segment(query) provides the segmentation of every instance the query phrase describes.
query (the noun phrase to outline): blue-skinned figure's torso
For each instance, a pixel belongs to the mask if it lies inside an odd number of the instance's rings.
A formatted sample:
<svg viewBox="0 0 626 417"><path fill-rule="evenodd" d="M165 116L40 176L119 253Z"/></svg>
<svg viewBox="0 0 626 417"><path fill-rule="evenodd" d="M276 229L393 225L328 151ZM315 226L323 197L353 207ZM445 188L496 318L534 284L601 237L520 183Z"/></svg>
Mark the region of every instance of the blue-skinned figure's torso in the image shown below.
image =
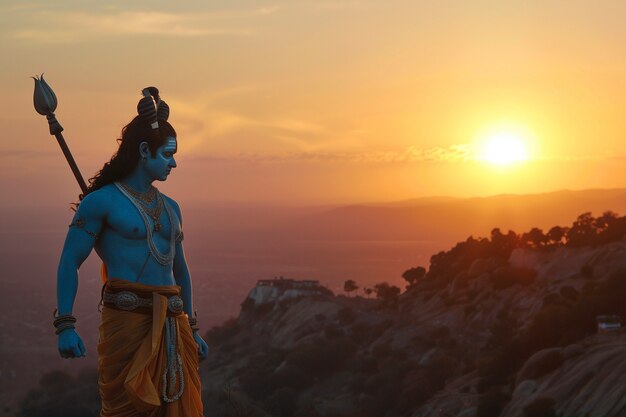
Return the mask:
<svg viewBox="0 0 626 417"><path fill-rule="evenodd" d="M146 239L147 233L144 221L137 209L119 189L113 184L109 184L96 191L100 193L106 193L106 219L103 223L100 235L94 246L96 251L106 265L109 278L117 278L136 282L141 271L139 282L151 285L171 285L175 284L172 264L166 265L160 265L152 255L148 255L149 251L148 244ZM167 211L164 206L159 219L161 226L160 231L155 231L152 219L148 218L152 230L153 240L159 251L163 254L169 253L171 227L174 227L175 237L180 233L181 225L175 210L171 209L173 225L169 221ZM164 203L169 204L170 199L163 195Z"/></svg>

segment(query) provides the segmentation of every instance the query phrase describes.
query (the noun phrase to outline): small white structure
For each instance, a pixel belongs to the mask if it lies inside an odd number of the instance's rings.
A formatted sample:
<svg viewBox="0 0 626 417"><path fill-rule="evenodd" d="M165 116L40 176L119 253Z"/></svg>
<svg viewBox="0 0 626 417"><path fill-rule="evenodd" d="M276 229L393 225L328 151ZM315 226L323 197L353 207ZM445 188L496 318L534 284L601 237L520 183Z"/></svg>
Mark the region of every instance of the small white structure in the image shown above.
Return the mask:
<svg viewBox="0 0 626 417"><path fill-rule="evenodd" d="M598 333L604 333L613 331L621 329L621 323L619 315L596 315Z"/></svg>
<svg viewBox="0 0 626 417"><path fill-rule="evenodd" d="M281 277L277 277L279 278L258 280L256 285L249 293L247 298L253 299L255 305L303 296L311 296L330 292L329 290L320 285L319 281L315 280L297 280Z"/></svg>

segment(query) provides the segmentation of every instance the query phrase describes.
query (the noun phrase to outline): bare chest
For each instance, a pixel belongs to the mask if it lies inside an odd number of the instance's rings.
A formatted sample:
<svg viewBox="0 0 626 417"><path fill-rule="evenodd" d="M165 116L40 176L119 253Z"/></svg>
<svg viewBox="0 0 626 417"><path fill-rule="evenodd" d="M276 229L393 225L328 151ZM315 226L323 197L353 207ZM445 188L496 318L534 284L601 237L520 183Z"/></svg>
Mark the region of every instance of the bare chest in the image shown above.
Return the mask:
<svg viewBox="0 0 626 417"><path fill-rule="evenodd" d="M180 231L180 225L179 220L174 210L165 206L169 203L163 200L163 207L159 210L143 210L143 214L126 196L121 195L111 199L111 206L106 219L106 228L118 235L127 239L138 240L145 240L148 235L148 227L153 237L160 237L165 240L169 240L173 234L175 237Z"/></svg>

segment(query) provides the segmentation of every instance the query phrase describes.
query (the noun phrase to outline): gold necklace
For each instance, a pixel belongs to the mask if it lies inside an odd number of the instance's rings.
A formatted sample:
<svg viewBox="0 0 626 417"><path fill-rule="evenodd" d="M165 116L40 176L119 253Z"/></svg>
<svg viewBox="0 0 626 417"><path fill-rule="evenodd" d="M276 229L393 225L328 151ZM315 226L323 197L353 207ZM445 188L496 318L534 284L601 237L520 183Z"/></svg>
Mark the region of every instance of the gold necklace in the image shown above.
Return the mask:
<svg viewBox="0 0 626 417"><path fill-rule="evenodd" d="M155 207L146 207L142 205L146 213L152 218L154 225L154 230L158 232L162 226L159 220L162 212L163 206L164 208L163 200L160 194L157 194L157 203Z"/></svg>
<svg viewBox="0 0 626 417"><path fill-rule="evenodd" d="M120 182L120 183L124 188L127 191L133 196L145 205L151 205L154 201L156 197L157 193L157 188L151 185L147 192L142 193L131 188L127 184Z"/></svg>
<svg viewBox="0 0 626 417"><path fill-rule="evenodd" d="M126 184L120 182L123 188L141 205L138 206L153 220L154 226L154 231L159 232L162 226L159 220L164 206L163 200L157 189L153 185L146 193L141 193L131 188ZM148 205L152 204L156 199L156 204L153 208Z"/></svg>

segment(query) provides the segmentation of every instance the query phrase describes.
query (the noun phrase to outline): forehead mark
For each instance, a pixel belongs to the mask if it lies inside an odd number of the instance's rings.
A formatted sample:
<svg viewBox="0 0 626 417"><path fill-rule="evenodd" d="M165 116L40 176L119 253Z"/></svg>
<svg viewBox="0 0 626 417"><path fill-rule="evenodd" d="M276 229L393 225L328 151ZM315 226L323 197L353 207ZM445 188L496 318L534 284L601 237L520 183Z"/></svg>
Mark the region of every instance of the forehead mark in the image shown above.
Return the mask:
<svg viewBox="0 0 626 417"><path fill-rule="evenodd" d="M177 144L176 139L168 139L166 143L164 145L164 150L171 151L173 151L177 149Z"/></svg>

